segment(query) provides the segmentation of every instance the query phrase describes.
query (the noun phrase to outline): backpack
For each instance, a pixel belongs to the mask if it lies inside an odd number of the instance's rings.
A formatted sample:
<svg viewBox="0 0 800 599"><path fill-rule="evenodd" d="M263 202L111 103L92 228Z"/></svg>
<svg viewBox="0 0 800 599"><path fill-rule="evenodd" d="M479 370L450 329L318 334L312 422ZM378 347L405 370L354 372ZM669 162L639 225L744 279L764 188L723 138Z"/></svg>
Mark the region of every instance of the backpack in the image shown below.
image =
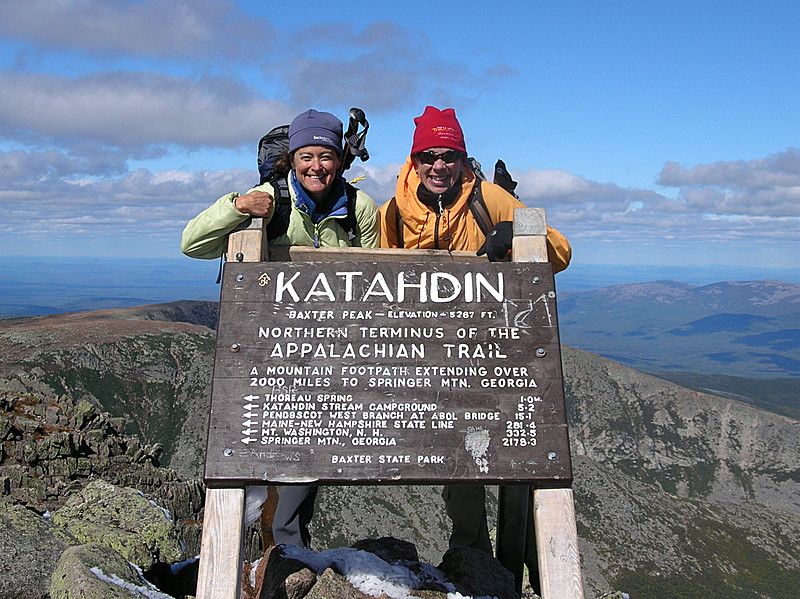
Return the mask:
<svg viewBox="0 0 800 599"><path fill-rule="evenodd" d="M484 236L488 236L494 225L482 194L481 183L487 180L481 169L481 165L472 157L468 157L467 162L475 174L476 178L468 203L472 215ZM498 160L495 165L494 170L493 183L497 184L516 198L519 198L515 191L517 184L513 179L507 169L504 161ZM394 207L396 222L396 228L399 247L404 247L402 218L395 202Z"/></svg>
<svg viewBox="0 0 800 599"><path fill-rule="evenodd" d="M275 163L289 144L288 133L289 125L280 125L272 129L260 139L258 146L257 164L260 177L259 185L269 182L276 194L276 207L272 218L266 229L268 240L275 239L285 234L288 228L291 211L291 197L285 174L275 173ZM369 153L364 145L369 124L362 109L351 108L348 128L344 135L345 146L343 152L341 173L348 169L357 156L363 162L369 159ZM345 186L347 197L347 215L339 222L350 241L358 235L355 213L356 188L346 181ZM359 125L363 128L360 132Z"/></svg>

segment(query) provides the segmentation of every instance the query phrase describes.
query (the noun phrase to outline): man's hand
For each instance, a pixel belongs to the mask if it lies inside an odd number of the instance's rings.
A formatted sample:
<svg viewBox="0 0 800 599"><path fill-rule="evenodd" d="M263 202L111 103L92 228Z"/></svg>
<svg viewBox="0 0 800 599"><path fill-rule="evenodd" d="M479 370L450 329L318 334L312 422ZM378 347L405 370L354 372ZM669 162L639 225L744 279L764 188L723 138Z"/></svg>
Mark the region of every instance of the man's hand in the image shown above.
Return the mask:
<svg viewBox="0 0 800 599"><path fill-rule="evenodd" d="M487 236L484 244L475 254L479 256L486 254L490 262L503 261L512 247L513 231L513 221L504 221L498 223Z"/></svg>
<svg viewBox="0 0 800 599"><path fill-rule="evenodd" d="M253 191L249 193L235 198L234 203L237 210L255 217L267 217L271 215L274 209L275 203L274 198L271 194L261 191Z"/></svg>

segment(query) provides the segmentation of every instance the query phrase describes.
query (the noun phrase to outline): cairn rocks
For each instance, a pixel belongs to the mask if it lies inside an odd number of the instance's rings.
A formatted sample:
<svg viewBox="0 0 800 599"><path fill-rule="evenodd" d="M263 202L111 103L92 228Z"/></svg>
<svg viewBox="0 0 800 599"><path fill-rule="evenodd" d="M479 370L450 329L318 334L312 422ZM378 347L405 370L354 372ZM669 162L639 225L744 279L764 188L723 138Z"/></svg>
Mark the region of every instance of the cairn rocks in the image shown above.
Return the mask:
<svg viewBox="0 0 800 599"><path fill-rule="evenodd" d="M0 497L6 497L40 513L57 510L76 492L93 480L100 479L117 486L137 489L172 513L178 533L188 552L199 552L205 486L198 480L180 481L174 471L159 466L160 444L144 444L135 436L125 434L125 421L102 411L85 400L74 404L66 397L48 399L38 395L0 392Z"/></svg>
<svg viewBox="0 0 800 599"><path fill-rule="evenodd" d="M174 526L163 509L134 490L114 486L102 481L93 481L52 514L42 515L8 499L0 499L0 599L99 599L131 596L130 589L143 589L141 596L169 598L151 584L143 571L155 565L175 564L185 557L178 544ZM171 588L177 588L178 575L171 574ZM196 572L194 580L182 588L190 588L193 595L196 582Z"/></svg>
<svg viewBox="0 0 800 599"><path fill-rule="evenodd" d="M456 548L449 551L438 568L416 561L416 547L411 543L389 537L360 540L350 548L317 553L289 546L280 545L273 548L265 558L266 568L258 564L255 587L245 586L245 599L382 599L399 594L410 594L428 599L447 599L449 593L460 592L463 597L495 597L499 599L520 599L515 589L513 575L502 567L491 555L469 548Z"/></svg>
<svg viewBox="0 0 800 599"><path fill-rule="evenodd" d="M85 400L74 404L67 398L48 399L34 394L17 394L3 391L0 395L0 439L4 446L0 459L0 488L2 494L42 512L59 507L72 492L91 479L101 477L113 484L133 487L149 493L165 483L178 480L174 472L159 467L160 444L142 444L137 436L125 435L125 420L101 411Z"/></svg>
<svg viewBox="0 0 800 599"><path fill-rule="evenodd" d="M160 444L142 444L137 437L125 434L125 421L101 411L87 401L72 402L67 396L48 399L38 395L0 392L0 568L0 598L45 599L55 592L66 598L79 587L74 584L80 564L98 553L126 565L120 571L127 572L129 561L144 571L158 564L173 563L198 554L205 489L200 481L179 481L173 471L159 467ZM64 580L74 581L56 589L50 589L50 579L58 567ZM125 578L117 569L108 570L127 583L142 584L141 572ZM118 589L111 582L107 594L97 597L113 597ZM96 575L84 572L94 584L98 584ZM102 560L93 565L105 571ZM95 548L76 552L75 547Z"/></svg>

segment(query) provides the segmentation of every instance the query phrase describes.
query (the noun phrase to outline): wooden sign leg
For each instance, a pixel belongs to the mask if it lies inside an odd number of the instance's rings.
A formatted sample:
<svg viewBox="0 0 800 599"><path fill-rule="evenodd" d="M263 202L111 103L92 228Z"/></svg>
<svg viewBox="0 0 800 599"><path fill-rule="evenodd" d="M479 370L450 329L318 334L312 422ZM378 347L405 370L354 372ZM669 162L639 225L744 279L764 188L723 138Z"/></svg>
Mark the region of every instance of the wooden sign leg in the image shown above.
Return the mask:
<svg viewBox="0 0 800 599"><path fill-rule="evenodd" d="M225 489L207 489L197 588L196 599L239 599L241 584L245 495L244 488L227 488Z"/></svg>
<svg viewBox="0 0 800 599"><path fill-rule="evenodd" d="M534 512L535 532L539 562L542 599L584 599L577 532L572 489L536 489L534 493Z"/></svg>

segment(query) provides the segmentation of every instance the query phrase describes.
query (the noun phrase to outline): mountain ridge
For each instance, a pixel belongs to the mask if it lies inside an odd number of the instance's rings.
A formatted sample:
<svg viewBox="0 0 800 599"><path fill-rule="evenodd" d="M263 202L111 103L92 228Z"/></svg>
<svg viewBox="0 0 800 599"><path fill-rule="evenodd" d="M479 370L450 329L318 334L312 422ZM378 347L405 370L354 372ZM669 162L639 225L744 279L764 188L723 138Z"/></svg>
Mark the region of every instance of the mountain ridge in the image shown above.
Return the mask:
<svg viewBox="0 0 800 599"><path fill-rule="evenodd" d="M712 375L744 376L754 378L800 377L800 285L778 281L724 282L699 287L671 281L618 285L580 293L559 292L558 309L562 342L606 356L640 370L663 373L689 371Z"/></svg>
<svg viewBox="0 0 800 599"><path fill-rule="evenodd" d="M800 542L800 421L736 401L685 389L586 351L563 346L562 357L575 477L576 506L587 596L619 588L636 597L684 596L699 599L723 596L736 599L755 596L783 599L797 596L800 560L794 549ZM202 469L215 332L206 323L213 306L179 303L0 322L0 389L10 392L66 396L90 402L129 422L146 443L164 443L163 462L184 479L197 479ZM333 547L366 536L394 536L419 542L420 555L442 555L448 524L436 486L328 486L321 489L312 532L318 547Z"/></svg>

